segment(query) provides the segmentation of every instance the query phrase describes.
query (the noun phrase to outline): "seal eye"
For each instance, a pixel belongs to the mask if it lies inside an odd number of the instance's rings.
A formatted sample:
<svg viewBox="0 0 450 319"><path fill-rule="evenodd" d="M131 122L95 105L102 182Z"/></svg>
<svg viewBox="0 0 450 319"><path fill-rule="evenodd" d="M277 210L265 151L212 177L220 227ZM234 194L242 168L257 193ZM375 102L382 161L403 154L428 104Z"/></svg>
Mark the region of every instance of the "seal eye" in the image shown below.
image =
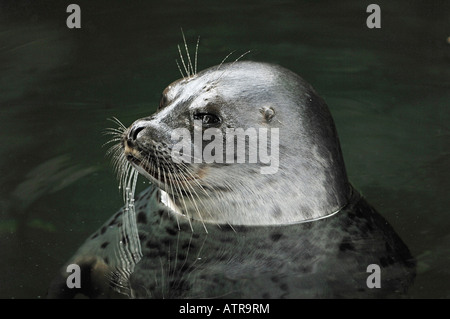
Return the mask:
<svg viewBox="0 0 450 319"><path fill-rule="evenodd" d="M194 114L194 120L202 120L202 124L207 125L216 124L221 123L221 119L217 116L213 114L209 113L196 113L198 114Z"/></svg>

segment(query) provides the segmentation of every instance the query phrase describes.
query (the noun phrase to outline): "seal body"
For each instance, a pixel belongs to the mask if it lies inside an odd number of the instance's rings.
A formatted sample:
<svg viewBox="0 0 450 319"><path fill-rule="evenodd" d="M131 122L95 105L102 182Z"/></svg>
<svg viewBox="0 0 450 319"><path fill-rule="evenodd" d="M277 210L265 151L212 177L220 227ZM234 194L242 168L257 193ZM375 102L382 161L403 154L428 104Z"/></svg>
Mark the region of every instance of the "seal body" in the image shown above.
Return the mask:
<svg viewBox="0 0 450 319"><path fill-rule="evenodd" d="M80 293L95 298L118 298L123 297L146 298L372 298L401 297L412 283L415 273L415 262L406 246L385 219L380 215L355 191L348 206L334 216L317 221L292 225L250 226L210 225L206 233L201 222L195 221L190 224L176 219L159 199L159 188L149 188L137 197L137 222L143 255L125 284L119 282L122 277L114 259L114 243L127 240L120 237L123 209L117 213L89 238L69 262L82 265L83 284L81 289L69 289L66 284L67 273L64 268L49 289L49 298L70 298ZM381 288L369 288L367 281L370 274L367 269L370 264L380 265ZM120 291L116 288L127 286Z"/></svg>
<svg viewBox="0 0 450 319"><path fill-rule="evenodd" d="M414 265L408 250L385 220L370 207L358 193L354 193L350 205L334 216L314 222L280 226L243 226L215 225L204 232L201 223L196 222L192 233L187 222L179 224L167 214L155 215L153 219L147 221L152 227L142 227L144 261L139 263L131 277L130 283L136 297L178 298L341 298L394 296L405 291L410 283ZM367 284L367 266L376 263L382 269L381 278L382 285L380 289L369 288ZM156 232L145 232L145 228Z"/></svg>
<svg viewBox="0 0 450 319"><path fill-rule="evenodd" d="M406 246L387 222L353 188L348 181L335 127L326 105L309 84L292 72L277 66L252 62L239 62L212 68L173 83L164 91L159 110L156 114L136 121L120 135L119 156L152 182L152 186L135 199L132 216L124 207L91 236L68 263L81 265L83 284L81 290L67 288L65 267L49 288L49 297L72 297L78 293L94 297L175 298L324 298L382 297L398 296L408 288L414 277L415 262ZM223 136L223 143L230 128L250 128L279 129L279 151L274 174L261 174L261 168L267 168L267 162L218 163L205 161L177 162L170 156L176 147L176 139L171 132L180 127L187 130L189 137L212 128ZM373 289L368 280L370 265L376 265L380 271L377 275L381 286ZM188 148L205 150L208 146L203 141L199 144L187 143ZM222 149L216 147L214 156L225 153ZM251 152L251 143L244 143L245 150ZM124 231L125 225L130 225L130 215L134 226ZM274 155L276 144L270 144Z"/></svg>

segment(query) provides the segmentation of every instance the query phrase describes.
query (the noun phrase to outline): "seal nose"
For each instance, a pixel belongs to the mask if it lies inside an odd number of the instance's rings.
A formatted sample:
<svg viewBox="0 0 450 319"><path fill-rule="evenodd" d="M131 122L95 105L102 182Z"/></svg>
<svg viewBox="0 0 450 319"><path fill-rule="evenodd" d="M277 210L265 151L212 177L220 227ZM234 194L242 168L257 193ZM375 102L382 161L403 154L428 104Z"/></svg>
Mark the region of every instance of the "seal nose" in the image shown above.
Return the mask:
<svg viewBox="0 0 450 319"><path fill-rule="evenodd" d="M132 124L132 125L127 135L127 138L129 142L135 143L137 140L139 136L139 133L143 131L148 125L147 121L145 121L139 120Z"/></svg>

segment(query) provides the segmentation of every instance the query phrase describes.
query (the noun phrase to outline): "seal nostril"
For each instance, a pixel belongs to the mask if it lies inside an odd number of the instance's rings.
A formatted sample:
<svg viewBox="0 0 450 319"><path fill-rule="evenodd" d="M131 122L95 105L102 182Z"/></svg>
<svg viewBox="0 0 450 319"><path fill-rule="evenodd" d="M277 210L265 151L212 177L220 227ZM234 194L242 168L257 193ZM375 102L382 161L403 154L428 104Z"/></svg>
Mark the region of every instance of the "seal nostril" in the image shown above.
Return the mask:
<svg viewBox="0 0 450 319"><path fill-rule="evenodd" d="M141 132L145 127L143 126L139 126L131 129L128 136L130 141L135 142L140 131Z"/></svg>

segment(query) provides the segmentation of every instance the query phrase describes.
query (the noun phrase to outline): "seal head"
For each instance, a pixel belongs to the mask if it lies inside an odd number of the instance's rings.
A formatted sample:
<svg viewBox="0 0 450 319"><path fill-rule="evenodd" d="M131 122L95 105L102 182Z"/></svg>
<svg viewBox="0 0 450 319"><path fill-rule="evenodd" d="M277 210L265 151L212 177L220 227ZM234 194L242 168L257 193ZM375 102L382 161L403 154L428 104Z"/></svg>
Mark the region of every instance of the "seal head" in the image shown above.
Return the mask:
<svg viewBox="0 0 450 319"><path fill-rule="evenodd" d="M338 138L333 120L326 104L309 84L296 74L279 66L256 62L236 62L210 68L187 78L181 79L171 84L164 90L158 110L155 114L135 121L124 133L122 143L125 155L137 170L168 194L177 211L187 217L207 223L241 225L278 225L296 223L320 219L334 214L347 204L351 193ZM183 154L189 153L190 161L175 161L173 155L180 142L180 134L173 134L181 129L190 133L190 138ZM269 164L259 152L256 161L251 161L251 154L262 150L261 145L268 145L267 154L272 156ZM230 137L230 131L237 132L246 132L245 146L240 148L236 137ZM236 145L231 153L227 143L234 140ZM212 154L213 161L200 157L206 153ZM257 142L252 144L252 132L257 132ZM245 160L239 160L238 155L244 148ZM213 142L207 130L217 132ZM196 141L196 136L202 136L200 144ZM216 147L211 153L211 145L214 141ZM233 163L219 159L235 159ZM196 147L202 151L196 154Z"/></svg>

